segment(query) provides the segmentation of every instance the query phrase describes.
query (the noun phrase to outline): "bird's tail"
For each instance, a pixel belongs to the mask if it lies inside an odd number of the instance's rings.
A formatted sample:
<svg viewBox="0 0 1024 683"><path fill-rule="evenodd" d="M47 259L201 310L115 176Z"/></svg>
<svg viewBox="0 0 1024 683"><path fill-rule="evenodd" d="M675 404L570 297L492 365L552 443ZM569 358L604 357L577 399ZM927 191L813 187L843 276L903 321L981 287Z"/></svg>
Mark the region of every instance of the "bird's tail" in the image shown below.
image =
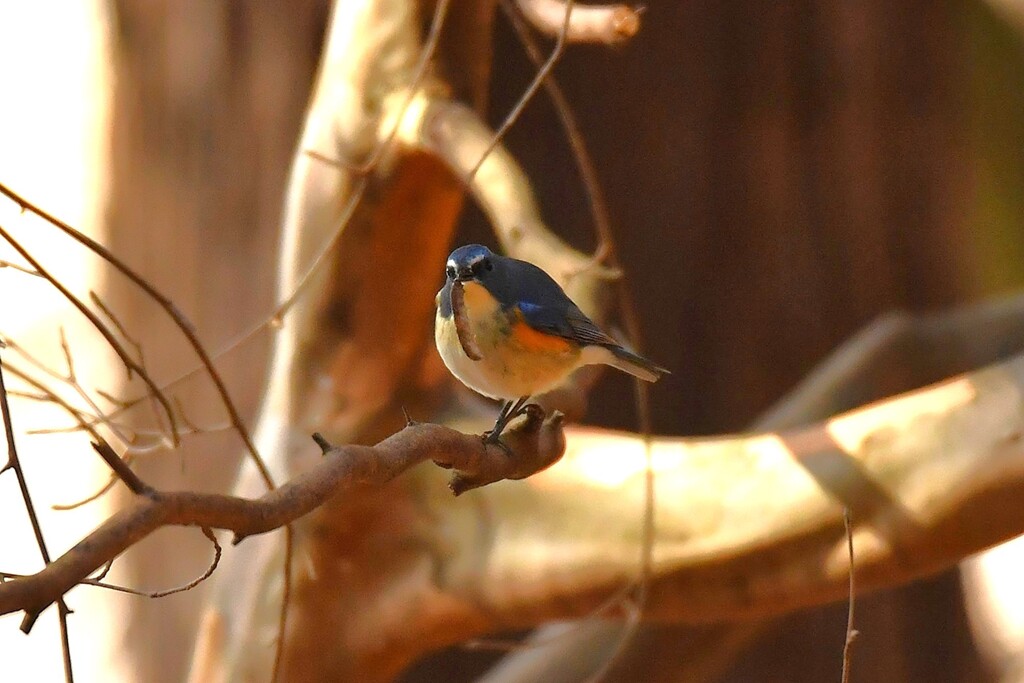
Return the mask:
<svg viewBox="0 0 1024 683"><path fill-rule="evenodd" d="M616 368L647 382L656 382L663 374L670 374L669 370L659 366L649 360L618 345L607 345L612 357L608 364Z"/></svg>

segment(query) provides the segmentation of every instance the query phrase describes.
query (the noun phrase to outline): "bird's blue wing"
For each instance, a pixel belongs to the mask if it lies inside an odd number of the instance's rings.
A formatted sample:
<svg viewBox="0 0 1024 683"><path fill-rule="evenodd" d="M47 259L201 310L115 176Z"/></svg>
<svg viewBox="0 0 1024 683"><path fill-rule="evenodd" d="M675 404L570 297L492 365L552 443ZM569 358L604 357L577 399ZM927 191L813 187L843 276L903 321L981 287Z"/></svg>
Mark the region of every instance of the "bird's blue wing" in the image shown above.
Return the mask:
<svg viewBox="0 0 1024 683"><path fill-rule="evenodd" d="M618 346L617 342L603 331L574 304L554 306L545 306L522 301L518 306L524 321L535 330L563 338L582 346L594 345L607 346Z"/></svg>

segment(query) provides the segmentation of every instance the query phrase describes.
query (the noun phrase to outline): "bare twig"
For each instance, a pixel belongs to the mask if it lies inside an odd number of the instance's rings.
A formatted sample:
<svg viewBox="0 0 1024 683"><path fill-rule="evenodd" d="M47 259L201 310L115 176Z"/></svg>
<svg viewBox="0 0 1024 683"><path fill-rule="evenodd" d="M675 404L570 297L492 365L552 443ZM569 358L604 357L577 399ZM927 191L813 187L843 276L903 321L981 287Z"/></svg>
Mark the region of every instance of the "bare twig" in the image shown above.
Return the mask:
<svg viewBox="0 0 1024 683"><path fill-rule="evenodd" d="M113 558L107 562L96 576L82 579L79 584L146 598L157 599L193 589L211 576L218 566L222 555L222 548L211 530L206 527L201 527L201 531L212 543L214 547L214 555L208 568L198 577L181 586L161 591L143 591L103 581L113 564ZM0 572L0 578L7 580L26 578L26 575L7 572Z"/></svg>
<svg viewBox="0 0 1024 683"><path fill-rule="evenodd" d="M573 12L572 19L564 33L568 42L583 42L613 44L622 43L636 35L640 27L640 18L641 10L624 4L610 4L606 5L579 5ZM564 0L515 0L519 10L536 29L550 36L555 37L560 35L568 3Z"/></svg>
<svg viewBox="0 0 1024 683"><path fill-rule="evenodd" d="M207 350L200 340L192 323L181 313L170 299L101 244L0 184L0 193L17 203L23 213L27 210L42 218L99 256L130 280L163 309L186 339L213 383L235 431L268 490L273 490L275 485L272 475L258 451L222 378ZM128 367L136 370L150 389L150 393L163 407L168 414L172 443L176 446L179 439L174 415L166 398L143 369L128 358L120 344L98 318L35 262L27 252L0 228L0 232L32 266L83 312L104 336ZM291 552L293 544L291 525L286 525L284 530L285 538L285 575L290 577ZM287 610L287 602L282 602L282 616ZM281 649L283 633L279 636L278 655ZM283 626L286 617L280 618ZM357 201L352 201L353 210ZM275 667L274 678L278 674Z"/></svg>
<svg viewBox="0 0 1024 683"><path fill-rule="evenodd" d="M93 447L113 471L116 476L122 481L131 492L138 495L149 496L154 494L155 490L140 479L105 441L93 442Z"/></svg>
<svg viewBox="0 0 1024 683"><path fill-rule="evenodd" d="M571 18L573 12L574 0L566 0L562 7L562 22L555 46L548 58L535 75L533 80L493 136L491 141L483 153L470 170L466 179L467 184L471 184L480 168L497 145L503 140L505 135L518 119L520 115L561 57L564 51Z"/></svg>
<svg viewBox="0 0 1024 683"><path fill-rule="evenodd" d="M95 576L90 578L91 580L98 581L102 581L112 568L113 567L114 559L110 560L102 567L100 572Z"/></svg>
<svg viewBox="0 0 1024 683"><path fill-rule="evenodd" d="M171 589L160 591L143 591L102 581L103 577L112 565L112 561L105 566L104 570L99 576L85 579L80 583L87 585L147 598L157 599L190 590L194 588L209 578L214 572L218 566L222 555L222 548L211 529L202 526L201 531L212 542L214 549L214 555L209 566L201 575L186 584Z"/></svg>
<svg viewBox="0 0 1024 683"><path fill-rule="evenodd" d="M37 277L42 277L38 271L4 260L0 260L0 269L7 268Z"/></svg>
<svg viewBox="0 0 1024 683"><path fill-rule="evenodd" d="M612 232L608 208L595 166L571 107L555 77L552 73L544 80L543 85L551 100L562 125L576 161L589 201L592 216L598 236L598 245L595 255L595 261L599 263L605 260L612 248ZM511 0L502 0L501 7L510 22L530 60L537 68L541 68L544 62L544 58L536 41L530 33L520 14L515 9Z"/></svg>
<svg viewBox="0 0 1024 683"><path fill-rule="evenodd" d="M9 234L4 228L0 226L0 236L6 241L59 292L70 303L85 317L103 337L128 371L130 377L133 372L139 376L152 394L160 404L168 420L172 434L176 434L176 419L169 401L160 388L145 370L127 351L102 320L54 276L39 263L28 250ZM0 193L6 189L0 184ZM175 445L178 437L174 435Z"/></svg>
<svg viewBox="0 0 1024 683"><path fill-rule="evenodd" d="M848 611L845 641L843 651L842 670L841 679L842 683L848 683L850 673L852 657L852 646L859 633L854 627L855 593L855 571L854 550L850 509L845 506L843 512L844 528L846 537L849 562Z"/></svg>
<svg viewBox="0 0 1024 683"><path fill-rule="evenodd" d="M24 397L34 400L40 400L58 404L75 418L77 425L73 427L41 428L27 430L26 434L41 434L82 431L87 429L92 434L94 426L105 425L116 438L127 446L135 446L135 439L126 434L127 428L116 423L100 409L89 393L80 385L75 374L73 358L62 327L60 333L61 344L68 370L67 374L63 375L42 362L22 346L8 338L6 344L28 363L49 377L72 388L93 412L91 414L59 398L55 392L35 381L30 383L40 390L41 394L37 396L29 395ZM18 371L17 376L24 381L29 382L25 374ZM6 366L13 371L18 370L9 364ZM98 394L105 397L105 392L97 390Z"/></svg>
<svg viewBox="0 0 1024 683"><path fill-rule="evenodd" d="M145 366L143 349L140 343L128 333L127 329L113 311L95 291L90 290L89 295L90 299L93 303L108 319L118 332L127 342L133 346L139 359L140 365Z"/></svg>
<svg viewBox="0 0 1024 683"><path fill-rule="evenodd" d="M110 447L101 442L96 447L96 451L136 495L130 504L41 571L33 575L7 580L0 587L0 615L23 609L27 615L22 628L27 632L38 615L97 569L160 527L172 525L204 527L234 531L234 544L251 535L264 533L281 527L314 509L332 495L359 485L381 485L418 463L429 459L454 470L450 485L455 494L505 478L520 479L548 466L561 456L565 444L558 413L545 421L535 406L526 420L505 433L504 440L517 456L511 459L501 447L485 445L478 436L464 434L437 425L425 424L410 426L374 446L332 446L317 434L314 438L326 454L316 467L254 500L223 495L156 491L137 478Z"/></svg>
<svg viewBox="0 0 1024 683"><path fill-rule="evenodd" d="M99 499L111 490L118 481L116 475L111 474L103 485L93 493L72 503L60 504L55 504L51 505L51 509L58 511L70 511L82 507ZM131 463L129 456L125 456L124 460L129 466Z"/></svg>
<svg viewBox="0 0 1024 683"><path fill-rule="evenodd" d="M5 360L1 367L6 371L37 390L43 399L64 409L78 424L79 430L84 431L97 440L101 438L97 430L83 418L83 412L69 403L42 382L17 367L11 365Z"/></svg>
<svg viewBox="0 0 1024 683"><path fill-rule="evenodd" d="M0 193L18 204L23 212L28 211L40 217L103 259L126 277L163 309L186 339L213 383L235 429L268 489L274 488L273 478L255 447L248 432L220 374L216 369L209 354L198 337L192 324L177 308L172 301L145 278L137 273L100 243L32 203L0 182ZM171 419L171 425L175 424L172 411L164 398L161 402ZM152 393L159 401L163 391L155 387L150 387ZM109 342L114 336L107 331L106 336ZM177 444L176 429L171 429ZM114 338L115 350L121 348ZM97 318L95 324L103 325ZM39 269L30 259L30 264Z"/></svg>
<svg viewBox="0 0 1024 683"><path fill-rule="evenodd" d="M0 474L9 469L15 472L21 494L40 553L45 564L50 567L51 559L28 487L17 451L5 382L2 363L0 363L0 406L8 448L8 461L0 470ZM58 615L64 665L65 679L70 683L73 679L73 671L71 661L67 625L67 616L69 610L61 594L56 600L58 604Z"/></svg>
<svg viewBox="0 0 1024 683"><path fill-rule="evenodd" d="M292 563L294 543L294 539L289 526L284 539L285 546L284 551L284 562L282 574L282 595L281 604L278 612L277 635L275 646L274 658L271 673L271 683L277 683L280 679L283 667L286 631L292 584L292 576L293 570Z"/></svg>

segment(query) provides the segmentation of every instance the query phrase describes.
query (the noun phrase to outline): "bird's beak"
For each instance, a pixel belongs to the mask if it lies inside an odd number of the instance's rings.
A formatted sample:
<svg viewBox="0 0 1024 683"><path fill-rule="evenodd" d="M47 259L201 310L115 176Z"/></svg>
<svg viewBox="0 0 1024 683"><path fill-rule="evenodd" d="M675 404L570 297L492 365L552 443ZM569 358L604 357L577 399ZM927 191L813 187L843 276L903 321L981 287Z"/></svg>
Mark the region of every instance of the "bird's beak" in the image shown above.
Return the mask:
<svg viewBox="0 0 1024 683"><path fill-rule="evenodd" d="M466 282L471 281L475 278L470 268L460 268L456 271L455 282Z"/></svg>

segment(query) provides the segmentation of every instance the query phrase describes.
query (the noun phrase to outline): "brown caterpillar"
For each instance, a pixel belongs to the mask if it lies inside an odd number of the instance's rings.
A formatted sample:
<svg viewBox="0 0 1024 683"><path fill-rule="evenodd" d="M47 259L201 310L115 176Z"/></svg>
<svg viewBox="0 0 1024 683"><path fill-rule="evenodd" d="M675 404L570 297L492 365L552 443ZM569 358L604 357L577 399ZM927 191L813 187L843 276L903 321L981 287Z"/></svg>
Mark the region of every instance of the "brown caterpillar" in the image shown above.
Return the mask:
<svg viewBox="0 0 1024 683"><path fill-rule="evenodd" d="M451 295L451 302L455 327L459 341L465 354L473 361L478 361L482 359L482 355L476 341L470 326L470 322L465 308L464 291L462 282L457 281L452 284Z"/></svg>

